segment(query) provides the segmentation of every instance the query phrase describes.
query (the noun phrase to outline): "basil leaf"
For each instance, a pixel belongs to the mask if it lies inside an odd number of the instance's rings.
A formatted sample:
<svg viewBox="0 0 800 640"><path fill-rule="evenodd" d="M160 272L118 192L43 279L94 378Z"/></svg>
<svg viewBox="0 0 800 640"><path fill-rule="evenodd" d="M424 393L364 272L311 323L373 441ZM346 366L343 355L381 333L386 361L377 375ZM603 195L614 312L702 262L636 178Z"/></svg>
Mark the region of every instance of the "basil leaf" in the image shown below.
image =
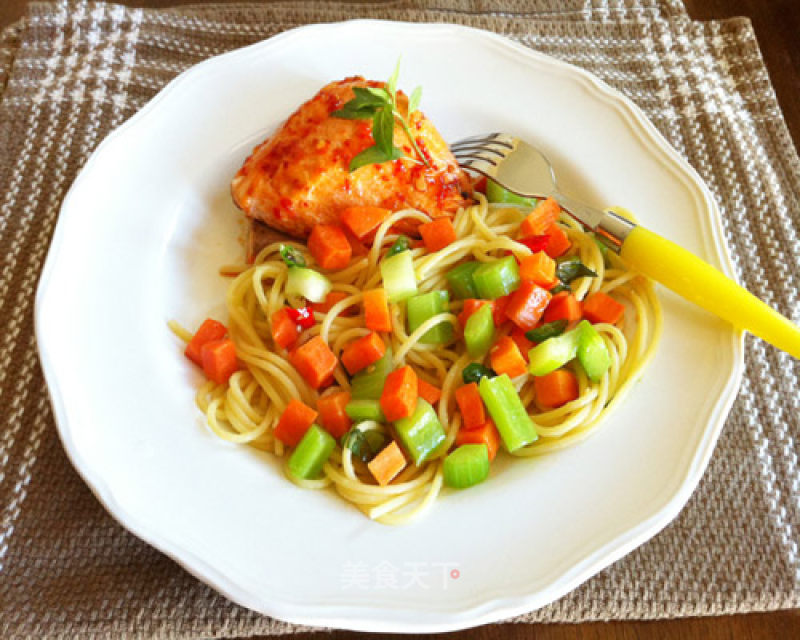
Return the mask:
<svg viewBox="0 0 800 640"><path fill-rule="evenodd" d="M571 288L567 284L559 283L549 290L553 296L563 291L571 292Z"/></svg>
<svg viewBox="0 0 800 640"><path fill-rule="evenodd" d="M389 101L389 97L385 89L378 89L370 87L353 87L355 98L347 103L345 106L350 105L356 108L372 107L377 108L385 106Z"/></svg>
<svg viewBox="0 0 800 640"><path fill-rule="evenodd" d="M393 147L394 116L390 109L384 107L374 115L373 122L373 138L376 144L387 156L391 156Z"/></svg>
<svg viewBox="0 0 800 640"><path fill-rule="evenodd" d="M462 372L463 383L468 384L472 382L479 382L484 377L494 378L497 374L491 369L479 363L471 363L465 367Z"/></svg>
<svg viewBox="0 0 800 640"><path fill-rule="evenodd" d="M342 119L352 119L350 120L367 119L372 118L376 110L373 108L366 108L358 110L349 109L346 104L342 109L331 112L331 116Z"/></svg>
<svg viewBox="0 0 800 640"><path fill-rule="evenodd" d="M556 276L562 283L567 284L580 277L597 277L597 273L587 267L581 262L579 258L569 258L559 263L556 270Z"/></svg>
<svg viewBox="0 0 800 640"><path fill-rule="evenodd" d="M344 437L343 446L349 449L354 456L363 462L368 462L374 458L386 444L387 438L384 434L373 430L363 432L354 426Z"/></svg>
<svg viewBox="0 0 800 640"><path fill-rule="evenodd" d="M400 69L400 58L398 58L395 68L387 83L387 89L394 100Z"/></svg>
<svg viewBox="0 0 800 640"><path fill-rule="evenodd" d="M383 259L388 258L407 250L410 248L410 241L408 237L404 235L400 235L391 246L385 255Z"/></svg>
<svg viewBox="0 0 800 640"><path fill-rule="evenodd" d="M372 164L386 162L391 158L377 146L372 146L357 154L351 161L349 167L350 172L354 171L360 167Z"/></svg>
<svg viewBox="0 0 800 640"><path fill-rule="evenodd" d="M367 87L360 90L369 92L373 96L380 99L384 104L391 105L392 103L392 97L386 88L380 87Z"/></svg>
<svg viewBox="0 0 800 640"><path fill-rule="evenodd" d="M280 255L286 265L290 267L295 266L302 267L306 267L306 261L303 255L296 249L290 246L281 244L280 247Z"/></svg>
<svg viewBox="0 0 800 640"><path fill-rule="evenodd" d="M410 116L413 112L417 110L421 99L422 91L421 86L417 86L413 91L409 99L408 110L408 116Z"/></svg>
<svg viewBox="0 0 800 640"><path fill-rule="evenodd" d="M548 339L562 334L565 330L568 323L566 319L560 319L543 325L537 328L530 330L525 333L526 338L536 343L540 343Z"/></svg>

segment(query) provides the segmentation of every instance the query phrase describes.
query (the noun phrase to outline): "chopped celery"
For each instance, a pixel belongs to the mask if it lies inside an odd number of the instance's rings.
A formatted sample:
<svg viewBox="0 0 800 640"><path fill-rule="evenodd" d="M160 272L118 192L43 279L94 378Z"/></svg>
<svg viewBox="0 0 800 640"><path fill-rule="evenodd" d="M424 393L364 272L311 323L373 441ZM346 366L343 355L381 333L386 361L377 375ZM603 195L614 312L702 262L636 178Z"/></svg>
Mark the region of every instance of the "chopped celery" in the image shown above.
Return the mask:
<svg viewBox="0 0 800 640"><path fill-rule="evenodd" d="M417 295L408 299L406 303L408 326L408 333L410 334L431 317L448 311L449 295L447 291L433 291L428 293ZM429 329L421 338L419 342L429 344L442 344L450 341L453 336L453 325L449 322L442 322Z"/></svg>
<svg viewBox="0 0 800 640"><path fill-rule="evenodd" d="M384 288L387 294L389 302L393 303L407 299L417 293L417 282L413 262L413 257L411 251L403 251L381 261L380 267Z"/></svg>
<svg viewBox="0 0 800 640"><path fill-rule="evenodd" d="M470 358L482 358L490 348L494 337L494 325L493 314L491 305L485 304L469 317L464 328L464 338Z"/></svg>
<svg viewBox="0 0 800 640"><path fill-rule="evenodd" d="M489 476L489 463L488 448L486 444L464 444L456 449L445 458L443 466L443 479L446 486L459 489L467 488L483 482Z"/></svg>
<svg viewBox="0 0 800 640"><path fill-rule="evenodd" d="M609 367L611 362L611 358L605 342L596 329L587 320L582 320L575 329L578 333L577 357L588 377L593 382L598 383Z"/></svg>
<svg viewBox="0 0 800 640"><path fill-rule="evenodd" d="M577 355L578 339L578 330L574 329L559 336L550 338L532 348L529 352L529 372L535 376L543 376L565 365Z"/></svg>
<svg viewBox="0 0 800 640"><path fill-rule="evenodd" d="M477 261L468 261L453 268L447 273L446 278L455 298L460 299L477 298L478 295L472 275L475 270L482 265Z"/></svg>
<svg viewBox="0 0 800 640"><path fill-rule="evenodd" d="M497 374L490 368L479 363L473 362L466 366L462 371L462 379L465 385L474 382L478 383L482 377L495 377Z"/></svg>
<svg viewBox="0 0 800 640"><path fill-rule="evenodd" d="M568 325L568 321L565 319L560 319L558 320L544 324L536 328L530 330L525 333L527 339L535 343L541 343L548 339L562 334Z"/></svg>
<svg viewBox="0 0 800 640"><path fill-rule="evenodd" d="M416 465L422 465L446 438L446 434L434 410L429 403L419 397L415 411L412 415L394 422L395 430L401 443L413 459Z"/></svg>
<svg viewBox="0 0 800 640"><path fill-rule="evenodd" d="M491 203L507 203L524 205L526 206L535 207L538 202L536 198L526 198L517 195L505 189L492 180L487 178L486 191L487 200Z"/></svg>
<svg viewBox="0 0 800 640"><path fill-rule="evenodd" d="M514 256L507 257L481 264L472 274L473 279L479 298L492 300L509 294L518 288L520 281L518 265Z"/></svg>
<svg viewBox="0 0 800 640"><path fill-rule="evenodd" d="M352 400L345 406L345 413L355 422L370 420L378 422L385 422L385 417L378 400L364 398Z"/></svg>
<svg viewBox="0 0 800 640"><path fill-rule="evenodd" d="M332 290L332 285L326 276L310 268L295 266L288 268L288 276L285 290L287 295L296 295L301 296L312 302L320 303L324 301L327 295Z"/></svg>
<svg viewBox="0 0 800 640"><path fill-rule="evenodd" d="M377 400L381 396L386 378L393 368L393 357L391 347L387 346L386 351L380 359L365 369L353 376L351 380L351 399L370 399Z"/></svg>
<svg viewBox="0 0 800 640"><path fill-rule="evenodd" d="M504 374L493 378L484 377L479 383L479 391L489 413L497 428L506 449L512 452L538 439L538 435L534 425L508 375Z"/></svg>
<svg viewBox="0 0 800 640"><path fill-rule="evenodd" d="M326 431L316 424L312 424L306 432L289 458L288 465L289 471L294 477L302 479L311 479L316 478L320 475L323 465L328 459L336 443L334 438Z"/></svg>

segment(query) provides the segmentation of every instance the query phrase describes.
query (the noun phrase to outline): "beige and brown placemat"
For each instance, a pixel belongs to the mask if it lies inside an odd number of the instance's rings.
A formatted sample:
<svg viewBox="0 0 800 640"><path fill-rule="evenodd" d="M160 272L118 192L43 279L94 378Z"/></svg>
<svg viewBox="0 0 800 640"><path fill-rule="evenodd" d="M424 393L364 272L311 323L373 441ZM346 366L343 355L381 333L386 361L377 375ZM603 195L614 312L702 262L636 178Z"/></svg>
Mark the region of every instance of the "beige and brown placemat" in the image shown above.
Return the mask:
<svg viewBox="0 0 800 640"><path fill-rule="evenodd" d="M106 134L139 109L175 75L206 58L308 23L366 17L413 21L445 21L492 30L592 72L630 97L705 179L719 205L738 275L750 290L797 321L800 277L800 168L748 20L692 23L678 0L544 0L520 1L445 0L360 3L309 2L196 6L173 10L134 10L112 5L66 1L31 5L29 16L0 36L0 400L0 637L91 637L196 638L291 632L299 629L235 606L122 528L103 509L67 461L56 432L35 350L33 308L35 288L64 194L87 157ZM797 455L800 432L800 362L748 337L745 380L705 476L680 516L658 536L557 602L516 620L569 622L631 618L645 619L767 610L800 605L800 478Z"/></svg>

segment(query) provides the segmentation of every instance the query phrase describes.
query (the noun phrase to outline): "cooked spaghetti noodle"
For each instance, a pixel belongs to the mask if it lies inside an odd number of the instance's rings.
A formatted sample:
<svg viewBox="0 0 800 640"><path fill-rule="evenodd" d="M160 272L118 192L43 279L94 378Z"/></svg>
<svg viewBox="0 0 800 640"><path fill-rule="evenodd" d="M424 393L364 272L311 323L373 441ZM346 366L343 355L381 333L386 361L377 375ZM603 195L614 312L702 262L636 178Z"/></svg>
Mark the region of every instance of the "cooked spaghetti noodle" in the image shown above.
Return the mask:
<svg viewBox="0 0 800 640"><path fill-rule="evenodd" d="M314 408L320 395L271 343L269 322L272 314L286 305L298 307L305 303L286 294L287 268L281 258L278 242L262 249L252 266L224 267L224 273L238 273L227 292L228 330L243 368L232 375L225 386L207 382L196 393L197 406L205 413L209 427L221 438L285 456L284 444L272 433L287 403L296 398ZM592 236L582 231L578 224L563 214L559 223L565 229L572 244L569 254L576 256L598 276L578 278L571 286L578 301L598 290L628 303L622 328L609 324L595 324L611 356L611 365L598 383L592 383L579 365L568 365L578 379L579 397L552 410L538 405L532 376L526 373L512 380L539 434L538 440L513 452L516 456L532 456L569 446L589 436L621 401L652 356L661 328L661 311L650 281L628 270L619 257L609 252L605 258ZM462 421L454 397L465 367L471 360L461 339L442 345L419 342L428 330L445 321L457 327L463 301L453 301L448 311L429 318L408 336L402 303L390 305L393 331L385 336L396 366L412 365L420 378L442 389L437 414L447 433L440 455L419 465L410 464L386 486L377 486L365 464L339 444L323 467L322 478L307 481L286 475L299 486L316 489L330 486L373 519L388 524L405 523L424 512L434 502L443 484L442 458L454 442ZM488 262L510 251L519 257L531 254L531 249L513 240L523 215L516 205L490 205L481 195L477 204L460 210L452 221L459 239L433 254L421 248L411 249L419 293L447 289L446 272L466 259ZM368 334L362 315L343 315L348 308L359 308L363 291L381 286L380 258L398 237L390 231L400 220L429 221L427 214L406 209L392 214L379 226L368 254L354 259L346 269L326 273L335 290L348 294L325 314L316 313L317 324L301 333L300 342L318 334L337 356L349 341ZM334 372L335 390L349 390L350 381L340 363ZM386 425L365 420L353 428L386 432ZM192 336L173 327L185 340ZM499 327L496 338L508 332ZM295 246L305 253L304 245Z"/></svg>

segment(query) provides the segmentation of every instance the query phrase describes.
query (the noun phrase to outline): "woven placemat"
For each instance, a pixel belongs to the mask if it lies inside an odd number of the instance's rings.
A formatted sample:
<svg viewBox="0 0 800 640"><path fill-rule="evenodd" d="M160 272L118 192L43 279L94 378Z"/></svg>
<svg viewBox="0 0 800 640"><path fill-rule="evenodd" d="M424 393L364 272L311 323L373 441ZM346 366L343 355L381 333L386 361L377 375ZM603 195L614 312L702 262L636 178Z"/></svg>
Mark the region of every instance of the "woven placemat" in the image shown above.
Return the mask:
<svg viewBox="0 0 800 640"><path fill-rule="evenodd" d="M171 10L134 10L111 5L72 1L32 5L27 19L0 34L0 316L0 406L5 407L0 449L0 637L72 638L76 636L166 638L218 637L291 632L300 629L235 606L119 526L103 509L69 464L57 436L35 350L32 315L35 288L64 194L85 160L106 134L135 112L177 74L204 59L305 23L368 17L399 20L452 22L499 32L540 51L589 70L630 97L706 180L722 212L727 238L739 276L750 290L798 322L800 164L780 113L749 22L742 19L705 23L691 22L678 0L622 0L520 1L443 0L427 2L353 3L274 3L267 5L204 5ZM708 615L800 606L800 477L797 460L800 406L800 362L748 337L745 380L705 476L681 515L658 536L563 598L516 621L577 621Z"/></svg>

